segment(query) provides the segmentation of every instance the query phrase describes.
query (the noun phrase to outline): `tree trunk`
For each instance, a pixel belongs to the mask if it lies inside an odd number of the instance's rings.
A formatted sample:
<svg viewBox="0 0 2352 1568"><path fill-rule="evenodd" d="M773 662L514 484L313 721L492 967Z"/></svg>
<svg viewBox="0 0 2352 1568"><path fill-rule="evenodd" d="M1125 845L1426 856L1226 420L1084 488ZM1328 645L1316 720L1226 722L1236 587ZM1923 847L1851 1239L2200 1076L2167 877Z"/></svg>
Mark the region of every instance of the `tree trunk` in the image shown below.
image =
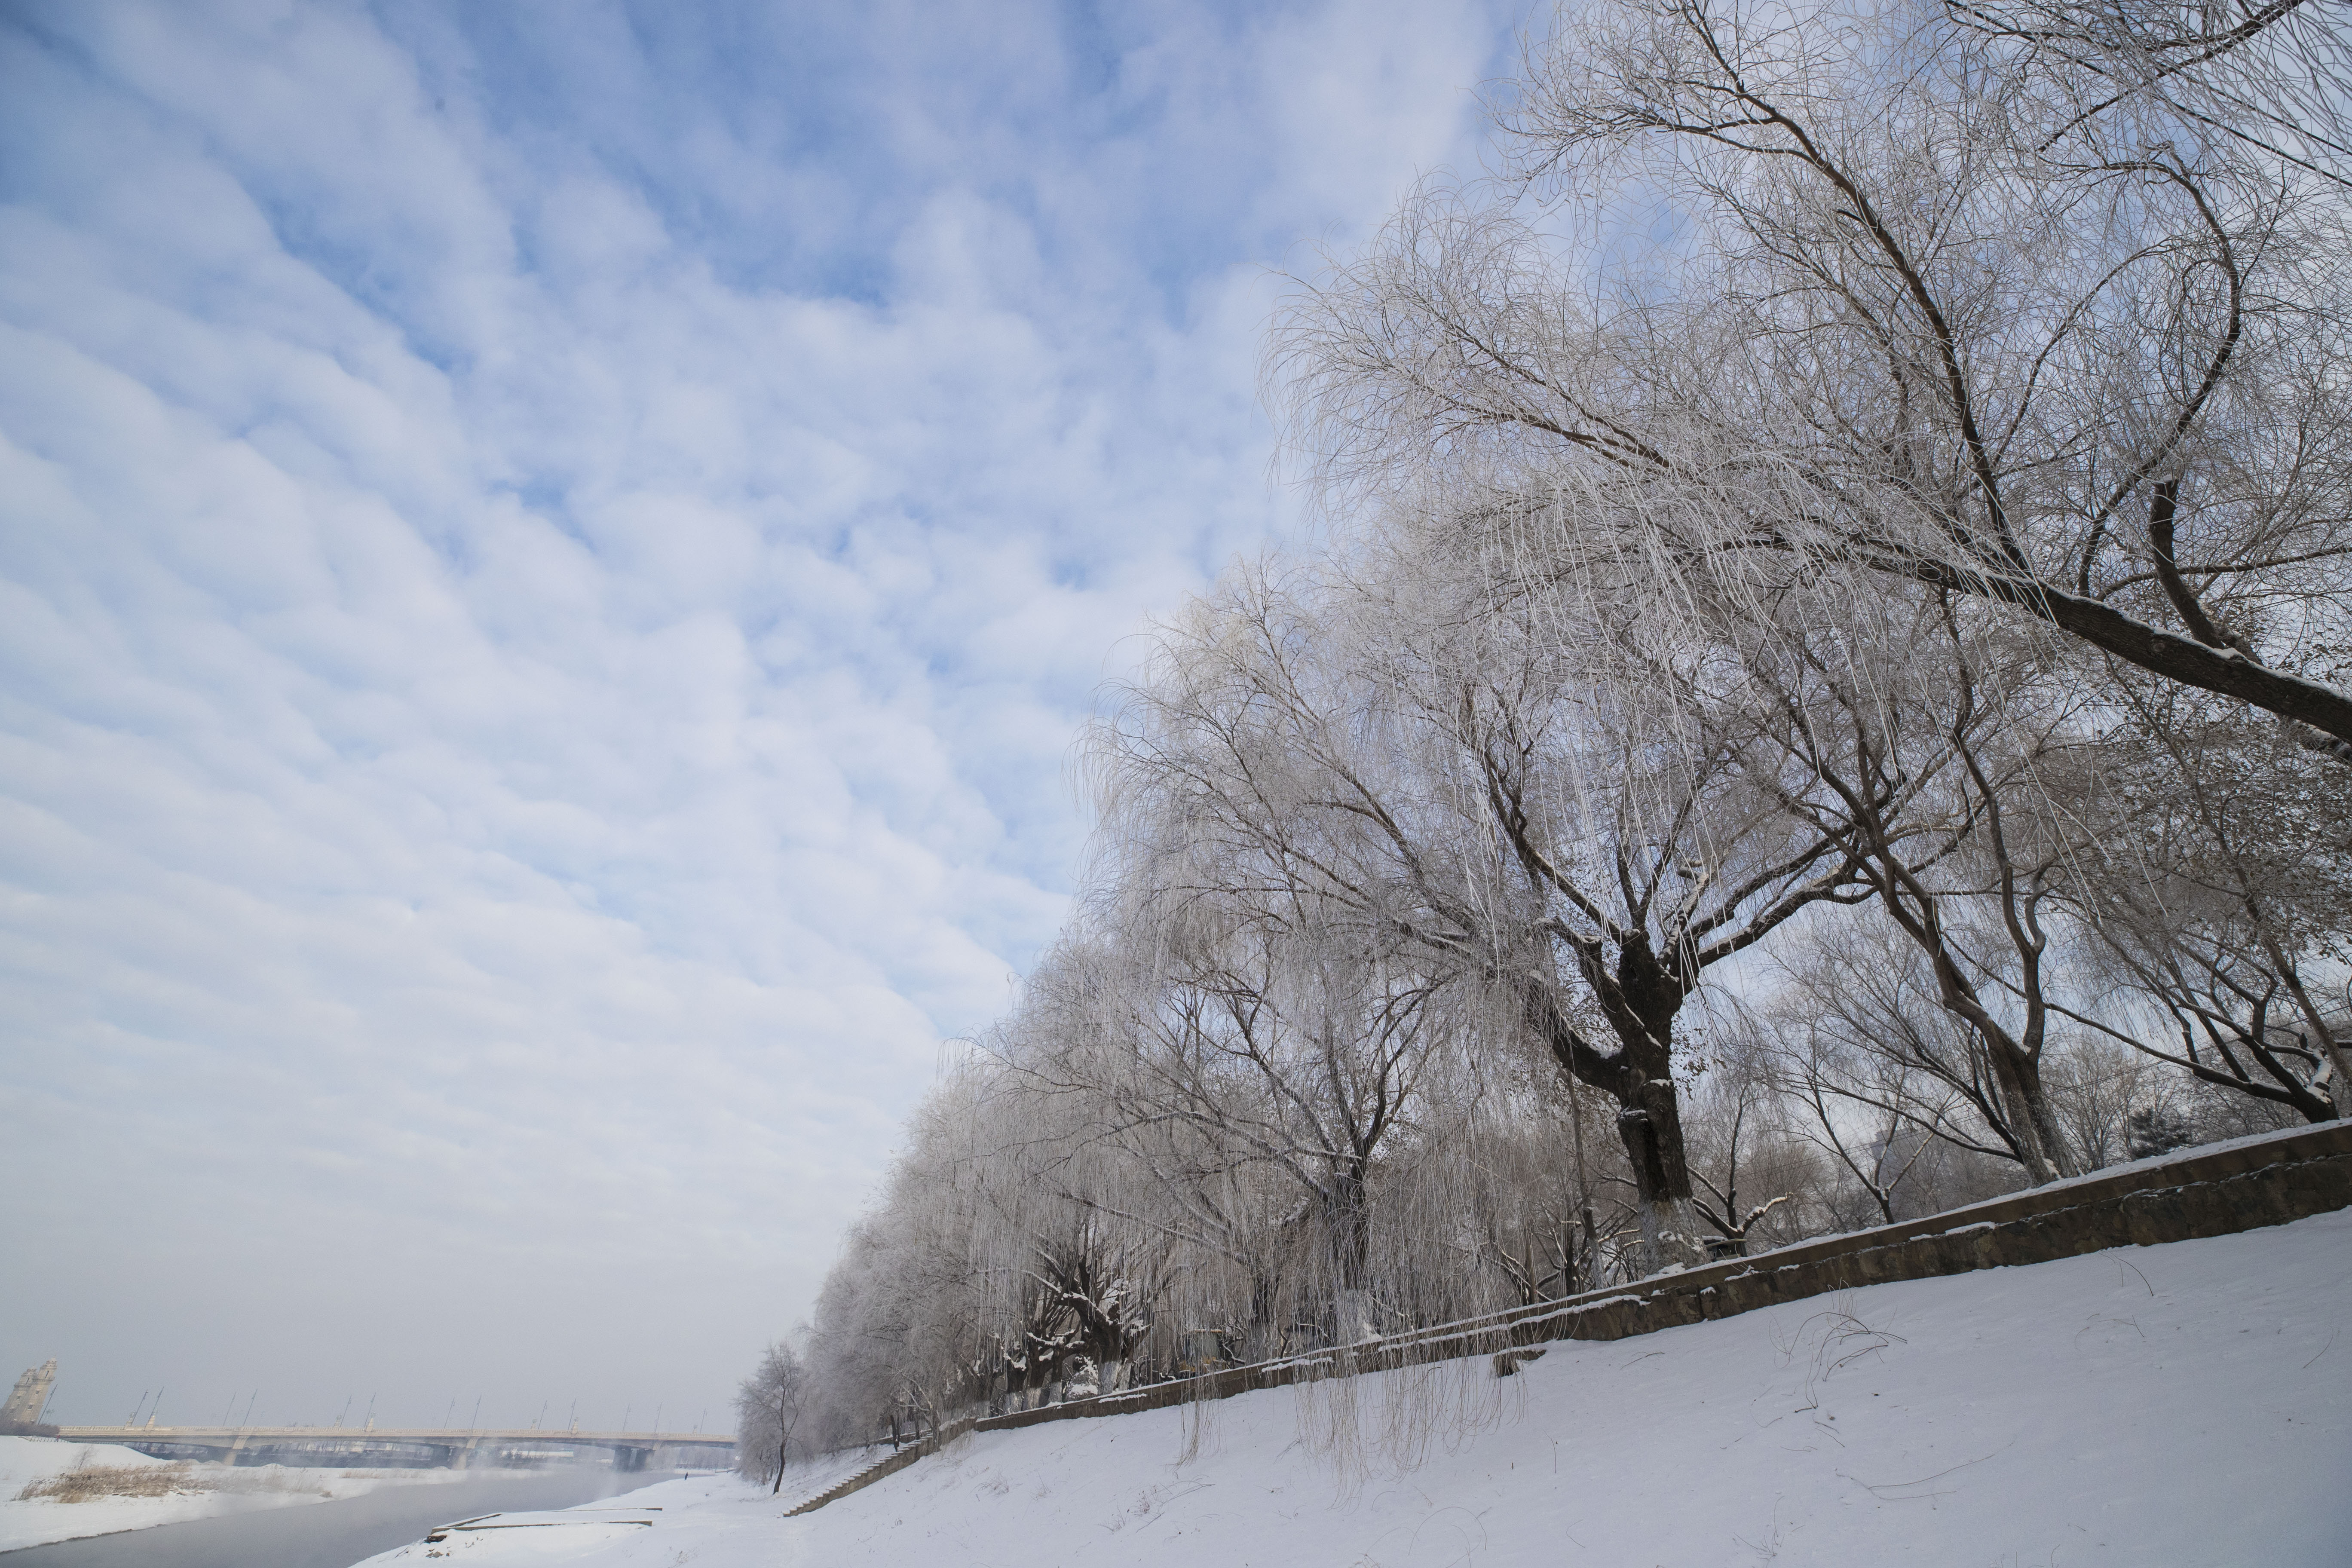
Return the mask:
<svg viewBox="0 0 2352 1568"><path fill-rule="evenodd" d="M1914 935L1929 952L1944 1007L1975 1033L1993 1068L2020 1160L2034 1186L2075 1172L2063 1138L2059 1137L2040 1078L2038 1056L2024 1049L1985 1007L1945 947L1940 922L1922 921Z"/></svg>
<svg viewBox="0 0 2352 1568"><path fill-rule="evenodd" d="M1260 1268L1252 1269L1250 1313L1245 1328L1241 1360L1244 1363L1254 1363L1270 1358L1278 1350L1278 1331L1275 1320L1277 1285L1272 1270Z"/></svg>
<svg viewBox="0 0 2352 1568"><path fill-rule="evenodd" d="M1024 1409L1034 1408L1045 1403L1045 1395L1049 1388L1056 1363L1057 1356L1049 1346L1037 1342L1031 1347L1024 1371L1022 1397Z"/></svg>
<svg viewBox="0 0 2352 1568"><path fill-rule="evenodd" d="M1581 1248L1571 1247L1568 1279L1563 1279L1563 1294L1573 1295L1596 1285L1597 1230L1591 1199L1591 1188L1586 1155L1580 1099L1577 1092L1578 1079L1573 1072L1565 1073L1570 1106L1572 1155L1576 1182L1576 1213L1583 1229Z"/></svg>
<svg viewBox="0 0 2352 1568"><path fill-rule="evenodd" d="M1612 1095L1618 1104L1617 1125L1634 1178L1644 1274L1693 1266L1706 1261L1705 1242L1692 1200L1692 1187L1672 1071L1672 1024L1684 994L1645 948L1629 944L1622 952L1618 971L1602 992L1620 1048L1605 1055L1582 1037L1559 1005L1556 994L1538 980L1531 981L1528 1004L1535 1024L1564 1072ZM1588 980L1595 973L1587 958Z"/></svg>
<svg viewBox="0 0 2352 1568"><path fill-rule="evenodd" d="M1616 1123L1634 1175L1639 1222L1646 1272L1654 1273L1706 1262L1706 1249L1695 1208L1675 1091L1671 1079L1644 1079L1622 1099Z"/></svg>
<svg viewBox="0 0 2352 1568"><path fill-rule="evenodd" d="M2039 1141L2056 1176L2063 1179L2083 1173L2083 1165L2060 1127L2042 1079L2040 1055L2036 1052L2029 1055L2021 1053L2017 1059L2017 1074L2024 1102Z"/></svg>
<svg viewBox="0 0 2352 1568"><path fill-rule="evenodd" d="M1335 1161L1329 1185L1323 1192L1319 1215L1331 1286L1330 1331L1334 1345L1353 1344L1373 1337L1371 1300L1368 1290L1370 1216L1362 1159Z"/></svg>
<svg viewBox="0 0 2352 1568"><path fill-rule="evenodd" d="M2012 1144L2032 1184L2042 1185L2055 1178L2056 1172L2043 1146L2041 1129L2034 1116L2021 1077L2018 1060L2001 1046L1994 1032L1979 1028L1979 1032L1999 1090Z"/></svg>

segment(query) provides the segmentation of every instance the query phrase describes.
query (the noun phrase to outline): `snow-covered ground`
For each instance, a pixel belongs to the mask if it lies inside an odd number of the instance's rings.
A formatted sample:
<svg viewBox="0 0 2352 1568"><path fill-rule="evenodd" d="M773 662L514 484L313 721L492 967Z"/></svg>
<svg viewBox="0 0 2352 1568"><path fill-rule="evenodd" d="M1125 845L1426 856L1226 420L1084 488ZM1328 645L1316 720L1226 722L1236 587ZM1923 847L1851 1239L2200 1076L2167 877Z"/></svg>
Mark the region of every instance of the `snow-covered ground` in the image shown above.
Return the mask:
<svg viewBox="0 0 2352 1568"><path fill-rule="evenodd" d="M797 1520L782 1510L831 1481L796 1469L781 1502L726 1477L673 1482L594 1505L638 1509L650 1523L485 1532L385 1553L372 1565L458 1555L472 1568L527 1561L715 1568L961 1568L1111 1564L1146 1568L1494 1565L1984 1564L1984 1568L2343 1567L2352 1555L2352 1212L2235 1236L1857 1290L1612 1343L1560 1344L1507 1380L1482 1360L1244 1396L1215 1405L976 1435L888 1479Z"/></svg>
<svg viewBox="0 0 2352 1568"><path fill-rule="evenodd" d="M421 1542L366 1559L368 1564L422 1563L447 1559L487 1565L571 1562L637 1539L640 1531L660 1531L670 1552L646 1559L669 1568L680 1562L698 1562L680 1542L687 1536L720 1536L725 1552L740 1553L772 1539L788 1510L888 1456L887 1448L793 1463L777 1493L724 1472L670 1481L562 1510L491 1513L453 1530L442 1540Z"/></svg>
<svg viewBox="0 0 2352 1568"><path fill-rule="evenodd" d="M32 1437L0 1436L0 1552L58 1541L100 1535L246 1510L330 1500L391 1485L425 1484L462 1478L463 1472L427 1469L350 1470L270 1466L170 1465L124 1447Z"/></svg>

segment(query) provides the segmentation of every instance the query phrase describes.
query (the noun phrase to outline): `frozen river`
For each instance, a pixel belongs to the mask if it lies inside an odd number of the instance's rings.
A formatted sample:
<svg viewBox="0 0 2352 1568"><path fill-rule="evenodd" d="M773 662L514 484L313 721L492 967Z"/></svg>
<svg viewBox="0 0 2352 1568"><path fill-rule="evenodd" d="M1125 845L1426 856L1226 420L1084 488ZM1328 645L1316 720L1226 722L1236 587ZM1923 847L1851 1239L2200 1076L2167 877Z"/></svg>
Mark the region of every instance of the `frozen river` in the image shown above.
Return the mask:
<svg viewBox="0 0 2352 1568"><path fill-rule="evenodd" d="M565 1508L667 1479L660 1473L623 1474L596 1465L543 1470L494 1472L445 1484L392 1487L345 1500L268 1510L0 1552L4 1568L340 1568L421 1537L436 1524L486 1512Z"/></svg>

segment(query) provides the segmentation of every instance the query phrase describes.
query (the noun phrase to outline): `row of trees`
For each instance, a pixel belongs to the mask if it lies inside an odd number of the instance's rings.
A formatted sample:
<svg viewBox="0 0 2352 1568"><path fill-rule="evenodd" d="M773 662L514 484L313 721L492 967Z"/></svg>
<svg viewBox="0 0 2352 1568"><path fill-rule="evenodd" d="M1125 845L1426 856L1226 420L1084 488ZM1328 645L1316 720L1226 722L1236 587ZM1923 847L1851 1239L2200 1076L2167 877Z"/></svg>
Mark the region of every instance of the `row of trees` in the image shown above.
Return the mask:
<svg viewBox="0 0 2352 1568"><path fill-rule="evenodd" d="M824 1442L943 1412L1462 1316L2231 1133L2345 1112L2344 935L2352 930L2352 647L2344 616L2352 458L2343 409L2344 58L2331 5L1927 5L1720 7L1683 0L1601 0L1569 13L1496 106L1504 172L1475 185L1425 184L1371 246L1300 287L1274 335L1273 384L1330 510L1319 548L1239 568L1173 623L1085 742L1099 833L1078 913L1019 1002L932 1095L885 1194L824 1287L802 1372Z"/></svg>

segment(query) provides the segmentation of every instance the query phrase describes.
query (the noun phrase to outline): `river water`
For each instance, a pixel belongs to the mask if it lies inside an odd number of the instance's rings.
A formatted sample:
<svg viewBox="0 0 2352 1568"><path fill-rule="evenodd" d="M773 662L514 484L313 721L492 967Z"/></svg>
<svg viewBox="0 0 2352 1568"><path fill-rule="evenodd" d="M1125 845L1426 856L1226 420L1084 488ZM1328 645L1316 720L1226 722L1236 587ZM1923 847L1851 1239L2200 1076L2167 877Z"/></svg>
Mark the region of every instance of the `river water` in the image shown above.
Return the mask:
<svg viewBox="0 0 2352 1568"><path fill-rule="evenodd" d="M366 1557L419 1539L437 1524L488 1512L565 1508L668 1479L667 1472L622 1473L594 1465L546 1469L487 1472L446 1483L395 1485L345 1500L278 1508L1 1552L4 1568L344 1568Z"/></svg>

